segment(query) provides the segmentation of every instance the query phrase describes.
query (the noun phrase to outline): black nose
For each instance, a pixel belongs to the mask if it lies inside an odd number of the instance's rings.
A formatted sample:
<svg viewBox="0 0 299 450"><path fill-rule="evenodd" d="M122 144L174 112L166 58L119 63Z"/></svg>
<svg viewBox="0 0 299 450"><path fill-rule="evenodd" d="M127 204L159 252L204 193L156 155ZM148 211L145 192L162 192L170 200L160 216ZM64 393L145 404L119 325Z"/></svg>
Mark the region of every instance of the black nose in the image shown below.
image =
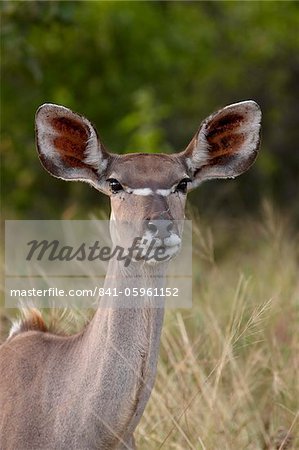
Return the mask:
<svg viewBox="0 0 299 450"><path fill-rule="evenodd" d="M173 222L170 220L152 220L147 222L147 227L153 234L155 238L163 239L169 237L173 228Z"/></svg>

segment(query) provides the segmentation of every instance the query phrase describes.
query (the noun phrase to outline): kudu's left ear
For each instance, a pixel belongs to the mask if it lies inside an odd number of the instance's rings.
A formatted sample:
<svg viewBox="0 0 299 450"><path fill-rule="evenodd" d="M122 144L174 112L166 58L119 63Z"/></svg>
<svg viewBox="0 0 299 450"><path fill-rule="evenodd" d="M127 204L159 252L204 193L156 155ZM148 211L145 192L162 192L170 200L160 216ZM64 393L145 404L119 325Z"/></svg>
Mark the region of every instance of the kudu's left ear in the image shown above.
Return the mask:
<svg viewBox="0 0 299 450"><path fill-rule="evenodd" d="M111 157L106 151L99 140L95 129L87 119L65 107L53 104L44 104L37 111L35 120L36 128L36 144L40 159L45 169L56 177L66 180L79 180L87 182L92 185L98 190L102 190L102 182L108 162Z"/></svg>
<svg viewBox="0 0 299 450"><path fill-rule="evenodd" d="M261 110L257 103L253 101L245 101L227 106L207 118L202 124L185 151L179 155L183 160L187 166L191 176L192 181L189 185L190 190L196 187L203 181L207 179L218 178L233 178L244 172L252 165L256 158L259 146L261 121Z"/></svg>

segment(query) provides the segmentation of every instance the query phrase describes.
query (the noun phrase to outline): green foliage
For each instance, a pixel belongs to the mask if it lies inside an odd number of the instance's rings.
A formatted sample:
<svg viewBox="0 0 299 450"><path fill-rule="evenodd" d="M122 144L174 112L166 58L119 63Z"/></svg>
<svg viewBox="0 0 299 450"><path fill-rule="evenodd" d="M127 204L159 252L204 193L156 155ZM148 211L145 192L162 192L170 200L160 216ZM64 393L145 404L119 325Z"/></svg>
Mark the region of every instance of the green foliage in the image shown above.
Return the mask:
<svg viewBox="0 0 299 450"><path fill-rule="evenodd" d="M160 120L167 115L167 110L161 106L156 106L154 100L152 91L148 90L141 90L136 92L134 100L134 107L133 112L129 112L119 123L119 129L129 136L127 147L124 148L125 153L132 151L137 152L155 152L159 151L161 152L169 150L169 148L166 144L163 128L160 125Z"/></svg>
<svg viewBox="0 0 299 450"><path fill-rule="evenodd" d="M66 1L46 2L32 1L28 2L2 2L2 111L3 115L2 148L5 158L6 168L3 178L6 212L7 217L37 218L74 217L84 216L98 200L98 195L85 187L50 179L40 166L34 148L34 112L41 103L48 102L63 104L83 114L95 123L106 146L116 152L133 151L160 151L181 150L188 143L202 119L220 106L249 98L256 100L261 106L264 113L262 155L254 169L233 183L221 182L203 188L192 199L206 209L210 207L209 194L214 200L214 207L233 211L253 209L265 193L283 204L297 199L299 159L297 148L299 45L299 7L297 2L120 2ZM225 200L229 193L231 201L229 206Z"/></svg>

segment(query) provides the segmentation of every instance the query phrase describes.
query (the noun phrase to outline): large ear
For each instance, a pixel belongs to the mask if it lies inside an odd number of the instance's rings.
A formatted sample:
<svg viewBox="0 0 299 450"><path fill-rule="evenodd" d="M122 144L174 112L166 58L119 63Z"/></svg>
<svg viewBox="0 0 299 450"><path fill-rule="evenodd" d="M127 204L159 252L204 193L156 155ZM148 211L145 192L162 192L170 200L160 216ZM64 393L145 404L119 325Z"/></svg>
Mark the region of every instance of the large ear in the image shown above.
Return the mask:
<svg viewBox="0 0 299 450"><path fill-rule="evenodd" d="M202 124L185 151L179 154L189 171L192 181L190 184L191 189L195 188L203 181L207 179L218 178L233 178L244 172L252 165L256 158L259 146L260 137L261 115L261 111L258 105L253 101L245 101L227 106L207 118Z"/></svg>
<svg viewBox="0 0 299 450"><path fill-rule="evenodd" d="M36 126L36 142L37 148L41 162L46 170L56 177L66 180L78 180L85 181L91 184L96 188L100 190L110 156L105 150L99 140L95 129L87 119L62 106L51 104L44 104L37 110L35 122Z"/></svg>

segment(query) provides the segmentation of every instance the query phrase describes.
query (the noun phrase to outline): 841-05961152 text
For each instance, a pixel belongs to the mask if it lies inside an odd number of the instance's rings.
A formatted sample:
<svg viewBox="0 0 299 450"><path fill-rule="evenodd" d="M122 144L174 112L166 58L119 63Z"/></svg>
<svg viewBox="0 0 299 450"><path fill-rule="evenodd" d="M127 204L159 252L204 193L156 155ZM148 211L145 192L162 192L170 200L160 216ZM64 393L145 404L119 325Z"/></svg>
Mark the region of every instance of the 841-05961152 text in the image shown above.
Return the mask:
<svg viewBox="0 0 299 450"><path fill-rule="evenodd" d="M126 287L120 291L116 288L105 288L96 286L92 289L60 289L56 287L50 287L46 289L39 289L35 288L27 289L11 289L9 294L13 297L73 297L77 296L84 297L101 297L104 295L110 297L116 297L120 296L131 297L179 297L179 288L172 288L168 287L164 288L160 288Z"/></svg>

